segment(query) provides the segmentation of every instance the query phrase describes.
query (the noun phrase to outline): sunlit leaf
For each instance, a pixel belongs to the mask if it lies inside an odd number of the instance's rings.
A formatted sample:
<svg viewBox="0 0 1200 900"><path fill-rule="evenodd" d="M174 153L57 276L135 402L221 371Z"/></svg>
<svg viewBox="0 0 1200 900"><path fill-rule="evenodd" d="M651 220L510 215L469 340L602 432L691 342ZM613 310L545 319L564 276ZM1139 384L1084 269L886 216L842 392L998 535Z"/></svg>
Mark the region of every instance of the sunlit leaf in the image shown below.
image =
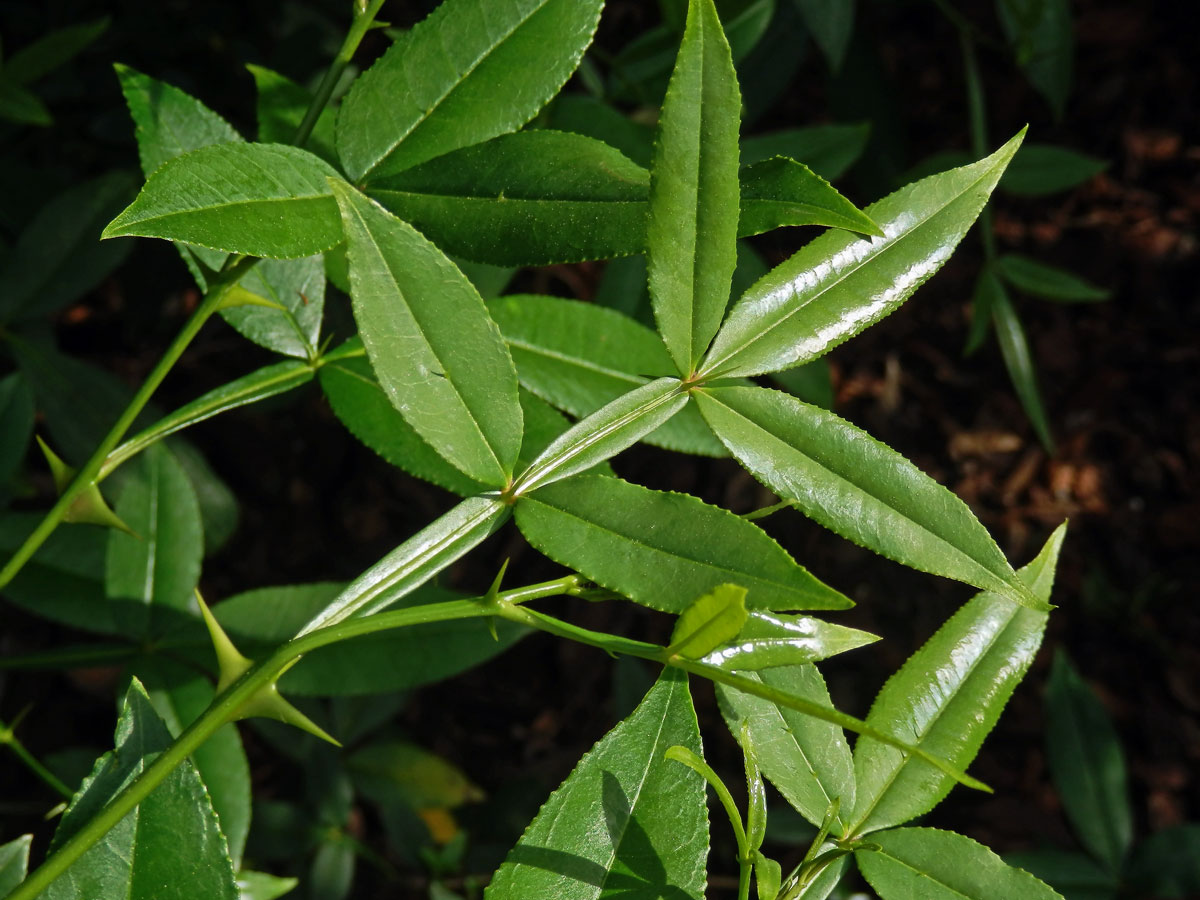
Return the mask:
<svg viewBox="0 0 1200 900"><path fill-rule="evenodd" d="M715 649L703 658L705 662L735 671L749 671L814 662L877 641L878 637L867 632L830 623L814 617L789 615L762 611L751 612L737 638Z"/></svg>

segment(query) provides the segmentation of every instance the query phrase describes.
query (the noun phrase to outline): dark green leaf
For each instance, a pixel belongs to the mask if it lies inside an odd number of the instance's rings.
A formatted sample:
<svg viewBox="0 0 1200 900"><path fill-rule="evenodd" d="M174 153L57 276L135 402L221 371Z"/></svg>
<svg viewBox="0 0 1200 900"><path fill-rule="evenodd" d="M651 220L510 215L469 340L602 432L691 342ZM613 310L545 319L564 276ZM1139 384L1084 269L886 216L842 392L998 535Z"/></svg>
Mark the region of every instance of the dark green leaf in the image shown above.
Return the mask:
<svg viewBox="0 0 1200 900"><path fill-rule="evenodd" d="M876 224L806 165L783 157L775 157L745 168L741 174L741 211L738 226L738 235L754 235L785 225L822 225L870 235L884 236Z"/></svg>
<svg viewBox="0 0 1200 900"><path fill-rule="evenodd" d="M660 331L680 374L691 373L720 324L726 306L734 267L739 188L737 179L740 96L729 48L712 0L691 0L685 33L660 116L650 190L650 211L647 227L650 290Z"/></svg>
<svg viewBox="0 0 1200 900"><path fill-rule="evenodd" d="M530 542L548 556L645 606L679 614L698 597L725 583L738 584L748 589L748 609L834 609L850 607L850 601L800 568L782 548L751 522L685 494L658 492L614 478L583 476L550 485L521 498L516 505L516 522Z"/></svg>
<svg viewBox="0 0 1200 900"><path fill-rule="evenodd" d="M24 835L0 846L0 894L5 896L24 880L28 865L29 851L32 840L32 835Z"/></svg>
<svg viewBox="0 0 1200 900"><path fill-rule="evenodd" d="M127 242L104 244L99 241L105 224L128 203L134 189L133 180L124 172L112 172L70 188L47 202L18 239L0 274L0 321L47 316L75 301L97 284L125 259L131 247Z"/></svg>
<svg viewBox="0 0 1200 900"><path fill-rule="evenodd" d="M976 754L1039 648L1048 617L987 591L975 596L938 630L884 685L867 718L868 724L916 745L964 770ZM859 790L858 806L853 812L856 833L898 825L933 808L952 788L953 780L928 764L864 736L856 744L855 761ZM1019 572L1031 590L1043 601L1049 598L1065 527L1059 527L1035 560Z"/></svg>
<svg viewBox="0 0 1200 900"><path fill-rule="evenodd" d="M330 182L338 180L338 174L323 160L299 148L276 144L225 143L202 147L167 161L155 170L134 202L106 227L101 237L139 236L165 238L228 252L271 258L305 257L329 249L342 240L341 227Z"/></svg>
<svg viewBox="0 0 1200 900"><path fill-rule="evenodd" d="M652 330L619 313L594 304L537 295L509 295L493 302L488 306L509 347L522 385L553 405L577 417L586 416L648 381L648 377L666 375L674 368L660 338ZM678 451L723 457L725 450L690 405L644 438L646 442Z"/></svg>
<svg viewBox="0 0 1200 900"><path fill-rule="evenodd" d="M648 169L652 162L653 156L654 129L649 125L634 120L622 114L613 107L597 99L583 95L566 93L559 95L548 109L548 127L559 130L584 135L601 141L615 148L638 165Z"/></svg>
<svg viewBox="0 0 1200 900"><path fill-rule="evenodd" d="M1071 87L1074 47L1073 24L1069 0L997 0L997 11L1015 54L1017 63L1024 71L1031 84L1045 97L1057 118L1061 118Z"/></svg>
<svg viewBox="0 0 1200 900"><path fill-rule="evenodd" d="M282 75L264 67L250 64L246 66L255 80L257 95L256 114L258 126L258 141L264 143L292 143L301 122L312 100L312 92ZM334 109L327 105L321 112L310 136L304 147L329 163L336 163L337 158L334 143Z"/></svg>
<svg viewBox="0 0 1200 900"><path fill-rule="evenodd" d="M189 614L195 607L193 592L199 578L203 547L203 530L197 499L190 480L166 448L155 446L143 453L144 477L129 481L115 508L115 513L135 532L136 536L113 530L109 532L105 574L105 590L110 601L128 608L124 631L141 636L159 635L164 629L159 607Z"/></svg>
<svg viewBox="0 0 1200 900"><path fill-rule="evenodd" d="M659 427L687 404L688 398L679 388L678 379L660 378L625 394L578 422L558 437L519 474L513 485L512 492L515 497L589 469L617 454Z"/></svg>
<svg viewBox="0 0 1200 900"><path fill-rule="evenodd" d="M191 759L206 788L228 846L229 855L234 869L239 868L250 824L251 806L250 768L235 725L229 723L223 726L192 754ZM182 665L163 658L149 658L136 666L155 709L172 735L176 737L208 708L214 696L213 684L206 677Z"/></svg>
<svg viewBox="0 0 1200 900"><path fill-rule="evenodd" d="M349 245L355 318L375 372L388 397L417 433L463 473L494 488L506 486L521 447L522 427L516 371L499 332L473 285L437 248L412 228L346 185L337 186Z"/></svg>
<svg viewBox="0 0 1200 900"><path fill-rule="evenodd" d="M357 181L368 175L381 176L398 172L454 150L515 130L530 119L558 90L576 68L597 27L602 0L517 0L501 5L485 0L454 0L438 7L430 16L399 37L387 53L357 80L343 103L337 125L338 152L350 177Z"/></svg>
<svg viewBox="0 0 1200 900"><path fill-rule="evenodd" d="M45 900L90 900L121 897L130 900L236 900L238 893L225 841L203 783L190 761L184 761L133 811L89 849L40 895ZM52 848L62 845L172 742L170 733L156 713L143 687L135 680L127 691L116 731L116 750L104 755L71 802L55 834Z"/></svg>
<svg viewBox="0 0 1200 900"><path fill-rule="evenodd" d="M1047 299L1068 302L1095 302L1111 298L1111 291L1098 287L1069 271L1045 264L1020 254L1004 254L996 260L997 271L1012 287L1029 294Z"/></svg>
<svg viewBox="0 0 1200 900"><path fill-rule="evenodd" d="M833 414L782 393L755 387L710 388L694 393L703 415L731 452L754 476L822 525L875 552L915 568L1006 594L1019 602L1042 606L1029 595L988 533L962 501L899 454Z"/></svg>
<svg viewBox="0 0 1200 900"><path fill-rule="evenodd" d="M275 900L293 890L299 883L296 878L283 878L264 873L244 870L237 874L237 884L239 891L239 900Z"/></svg>
<svg viewBox="0 0 1200 900"><path fill-rule="evenodd" d="M677 619L670 641L670 652L689 659L698 659L737 637L747 619L745 604L746 590L738 585L725 584L700 597L684 610Z"/></svg>
<svg viewBox="0 0 1200 900"><path fill-rule="evenodd" d="M195 447L181 438L175 437L168 441L169 448L191 482L199 504L204 533L204 549L206 554L211 554L222 547L238 528L239 511L237 498L229 487L212 469L206 460Z"/></svg>
<svg viewBox="0 0 1200 900"><path fill-rule="evenodd" d="M1062 900L1060 895L1030 874L1009 866L988 848L962 835L930 828L902 828L883 832L872 836L871 841L880 849L856 851L855 858L865 878L884 900L1013 900Z"/></svg>
<svg viewBox="0 0 1200 900"><path fill-rule="evenodd" d="M18 371L0 380L0 503L4 502L5 489L24 459L33 434L35 410L32 391L26 378Z"/></svg>
<svg viewBox="0 0 1200 900"><path fill-rule="evenodd" d="M735 671L749 671L814 662L877 641L878 637L866 632L826 622L818 618L758 611L750 614L741 632L724 646L715 649L704 658L704 662Z"/></svg>
<svg viewBox="0 0 1200 900"><path fill-rule="evenodd" d="M354 844L340 831L329 831L316 849L306 882L308 893L315 900L347 900L352 890L356 861Z"/></svg>
<svg viewBox="0 0 1200 900"><path fill-rule="evenodd" d="M305 634L354 616L365 616L383 609L414 590L488 537L507 519L511 508L491 494L466 499L402 544L365 572L310 620L298 634Z"/></svg>
<svg viewBox="0 0 1200 900"><path fill-rule="evenodd" d="M241 280L234 291L245 291L285 308L279 309L258 305L243 305L221 310L222 317L241 334L263 347L284 355L307 359L315 358L322 321L326 283L323 256L315 255L297 259L260 261Z"/></svg>
<svg viewBox="0 0 1200 900"><path fill-rule="evenodd" d="M990 270L981 273L979 290L988 292L993 322L1006 367L1022 406L1042 444L1050 453L1054 452L1054 441L1045 410L1030 349L1024 328L1000 280Z"/></svg>
<svg viewBox="0 0 1200 900"><path fill-rule="evenodd" d="M704 780L694 771L665 758L666 749L678 744L700 754L700 737L685 675L667 669L639 707L583 757L567 780L548 800L495 875L485 893L487 900L552 897L556 900L598 900L601 896L634 900L703 898L708 838Z"/></svg>
<svg viewBox="0 0 1200 900"><path fill-rule="evenodd" d="M745 721L750 747L763 773L791 805L813 824L821 825L833 800L840 801L841 814L834 830L842 834L855 798L854 770L850 749L841 728L833 724L722 685L716 685L722 713L734 737L741 741ZM832 705L824 680L814 665L806 664L749 673L745 676L826 707Z"/></svg>
<svg viewBox="0 0 1200 900"><path fill-rule="evenodd" d="M1134 849L1127 871L1127 878L1130 884L1155 891L1155 896L1183 900L1200 894L1200 824L1187 823L1167 828L1152 835Z"/></svg>
<svg viewBox="0 0 1200 900"><path fill-rule="evenodd" d="M1082 844L1113 874L1120 872L1133 838L1133 818L1124 756L1114 728L1102 704L1080 677L1063 652L1056 655L1047 690L1047 755L1051 773L1067 814Z"/></svg>
<svg viewBox="0 0 1200 900"><path fill-rule="evenodd" d="M346 759L347 770L365 796L375 796L377 785L394 792L414 810L433 809L451 809L468 802L483 799L483 792L463 771L444 758L409 741L386 739L373 742L357 750Z"/></svg>
<svg viewBox="0 0 1200 900"><path fill-rule="evenodd" d="M127 103L136 126L135 134L143 173L148 177L167 161L183 154L209 145L241 141L241 137L224 119L191 96L175 87L119 64L115 67Z"/></svg>
<svg viewBox="0 0 1200 900"><path fill-rule="evenodd" d="M831 69L836 70L840 69L853 30L855 10L855 0L794 0L802 14L805 24L828 61Z"/></svg>
<svg viewBox="0 0 1200 900"><path fill-rule="evenodd" d="M833 409L835 400L830 367L826 360L820 359L797 367L771 374L772 380L792 395L803 402L829 410Z"/></svg>
<svg viewBox="0 0 1200 900"><path fill-rule="evenodd" d="M101 577L104 567L106 532L100 528L81 527L57 529L11 583L3 588L4 598L32 614L71 626L105 634L119 633L120 629L111 607L106 601ZM42 518L38 513L7 513L0 517L0 554L7 558L20 546Z"/></svg>
<svg viewBox="0 0 1200 900"><path fill-rule="evenodd" d="M53 119L49 111L38 97L27 89L5 77L0 69L0 119L20 124L46 126L52 124Z"/></svg>
<svg viewBox="0 0 1200 900"><path fill-rule="evenodd" d="M384 631L313 650L283 676L279 686L286 695L344 696L402 691L449 678L510 648L526 631L509 623L498 623L495 638L484 619L464 619ZM237 595L213 607L215 616L243 652L267 651L292 637L345 589L341 583L320 583L311 585L263 588ZM392 609L454 599L460 596L438 588L424 587L410 593Z"/></svg>
<svg viewBox="0 0 1200 900"><path fill-rule="evenodd" d="M744 167L778 156L783 156L802 162L821 177L830 181L837 179L859 158L866 146L870 131L869 122L851 125L834 124L766 133L743 139L741 143L741 162Z"/></svg>
<svg viewBox="0 0 1200 900"><path fill-rule="evenodd" d="M602 258L643 250L649 173L606 144L578 134L540 129L501 136L486 143L468 147L394 175L373 180L368 194L451 253L497 265L537 265Z"/></svg>
<svg viewBox="0 0 1200 900"><path fill-rule="evenodd" d="M913 291L940 267L973 222L1023 136L1023 132L991 156L972 165L917 182L868 207L865 212L884 230L886 237L869 239L833 230L816 238L747 292L731 310L701 368L709 377L762 374L815 359L897 308Z"/></svg>
<svg viewBox="0 0 1200 900"><path fill-rule="evenodd" d="M1004 860L1010 865L1028 872L1057 890L1068 900L1115 900L1119 886L1118 880L1110 873L1106 872L1088 856L1082 853L1051 850L1035 850L1004 854Z"/></svg>
<svg viewBox="0 0 1200 900"><path fill-rule="evenodd" d="M1040 196L1064 191L1083 183L1108 167L1107 161L1056 145L1030 143L1023 146L1013 159L1000 182L1000 188L1014 194L1028 196Z"/></svg>
<svg viewBox="0 0 1200 900"><path fill-rule="evenodd" d="M28 84L39 79L65 64L98 38L109 26L111 20L107 16L96 21L74 25L52 31L13 54L4 62L3 71L5 77L16 84Z"/></svg>

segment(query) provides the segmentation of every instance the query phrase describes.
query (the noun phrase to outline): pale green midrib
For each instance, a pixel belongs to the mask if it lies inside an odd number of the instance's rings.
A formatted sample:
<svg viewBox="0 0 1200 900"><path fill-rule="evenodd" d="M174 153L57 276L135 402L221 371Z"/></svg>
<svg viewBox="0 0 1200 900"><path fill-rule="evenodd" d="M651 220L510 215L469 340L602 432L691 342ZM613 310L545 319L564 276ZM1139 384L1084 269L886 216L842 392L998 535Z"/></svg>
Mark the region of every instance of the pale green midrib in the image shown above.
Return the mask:
<svg viewBox="0 0 1200 900"><path fill-rule="evenodd" d="M467 402L455 378L451 377L450 370L430 342L423 322L413 306L407 299L397 280L393 267L355 204L344 204L354 213L376 256L387 273L396 292L420 332L420 336L431 357L436 361L446 382L452 387L455 397L467 413L467 420L494 463L497 471L503 476L507 476L507 467L501 462L497 449L493 447L476 416L474 409ZM391 398L384 387L385 393L391 403Z"/></svg>
<svg viewBox="0 0 1200 900"><path fill-rule="evenodd" d="M605 870L605 878L602 884L598 886L596 896L601 898L613 870L613 865L619 855L620 848L630 824L634 821L634 814L641 794L649 775L651 765L659 759L657 751L671 711L672 701L672 695L668 694L659 726L649 755L649 759L642 772L642 776L638 783L636 792L630 800L629 814L622 826L618 839L614 841Z"/></svg>
<svg viewBox="0 0 1200 900"><path fill-rule="evenodd" d="M149 521L148 533L145 537L146 560L142 591L142 601L152 608L155 600L155 586L157 571L157 548L160 525L158 518L160 479L163 475L161 458L151 462L152 475L149 479Z"/></svg>
<svg viewBox="0 0 1200 900"><path fill-rule="evenodd" d="M836 279L830 282L760 332L748 338L742 343L724 352L721 358L711 362L703 374L709 377L721 377L720 366L753 344L763 339L775 329L786 323L794 316L856 273L865 266L872 263L915 234L926 225L946 211L992 175L992 166L985 173L951 198L942 206L919 221L877 252L866 256L856 264L840 273Z"/></svg>
<svg viewBox="0 0 1200 900"><path fill-rule="evenodd" d="M1096 805L1102 808L1106 814L1099 819L1104 823L1113 822L1117 818L1108 807L1107 792L1099 789L1104 783L1104 778L1092 778L1093 766L1085 765L1080 767L1083 771L1084 778L1090 789L1088 793L1091 798L1100 798ZM1127 848L1120 847L1120 841L1111 829L1104 827L1102 831L1102 838L1107 850L1114 851L1118 860L1124 857ZM1077 713L1075 705L1071 704L1067 708L1067 716L1072 727L1073 734L1077 736L1085 733L1086 729L1081 723L1082 719ZM1079 750L1079 757L1092 762L1097 758L1088 750L1092 749L1086 741L1076 738L1074 742ZM1101 862L1108 870L1108 859ZM1075 816L1069 816L1073 820Z"/></svg>
<svg viewBox="0 0 1200 900"><path fill-rule="evenodd" d="M405 190L383 187L369 187L367 193L375 197L385 198L390 196L428 198L445 201L463 201L479 203L506 203L534 205L556 205L569 204L583 206L599 206L603 208L622 205L648 205L648 197L621 199L586 197L536 197L516 196L505 193L501 196L490 194L458 194L439 191Z"/></svg>
<svg viewBox="0 0 1200 900"><path fill-rule="evenodd" d="M965 899L963 900L976 900L971 895L963 893L955 887L939 879L934 877L929 873L917 868L893 855L882 851L858 851L861 852L878 852L909 871L943 888L957 896Z"/></svg>
<svg viewBox="0 0 1200 900"><path fill-rule="evenodd" d="M571 366L633 384L635 389L651 382L652 378L609 368L602 364L526 341L521 339L504 336L504 340L509 346ZM576 415L586 415L597 410L590 410L586 413L569 410ZM614 397L604 403L620 398ZM534 390L527 383L527 389Z"/></svg>
<svg viewBox="0 0 1200 900"><path fill-rule="evenodd" d="M425 123L434 112L438 110L473 73L488 60L490 56L501 48L503 44L554 0L543 0L508 29L501 33L455 80L449 83L442 94L394 140L387 147L383 152L372 160L363 171L359 179L365 179L394 153L399 146ZM442 49L443 60L449 63L452 70L457 68ZM480 8L487 0L479 0ZM408 83L407 72L403 82ZM439 31L439 38L445 37Z"/></svg>
<svg viewBox="0 0 1200 900"><path fill-rule="evenodd" d="M805 593L800 589L782 582L756 575L750 572L730 568L693 557L684 556L679 552L654 544L632 538L627 534L610 527L588 520L575 513L549 503L542 499L525 497L526 502L531 500L599 530L625 539L661 554L688 563L720 572L724 572L744 578L746 577L758 584L784 588L790 592Z"/></svg>
<svg viewBox="0 0 1200 900"><path fill-rule="evenodd" d="M270 283L266 278L262 277L262 282L271 299L284 309L269 311L283 317L301 345L301 349L305 351L306 356L312 355L315 349L313 345L301 328L297 314L297 310L281 298L276 286Z"/></svg>
<svg viewBox="0 0 1200 900"><path fill-rule="evenodd" d="M335 200L331 192L308 195L296 195L284 197L250 198L221 203L189 207L185 209L166 212L160 215L122 221L123 216L113 222L109 227L118 226L121 230L108 236L146 236L123 230L130 228L139 228L151 224L170 220L176 218L215 211L251 206L269 206L275 204L326 199ZM193 240L184 243L197 243Z"/></svg>
<svg viewBox="0 0 1200 900"><path fill-rule="evenodd" d="M988 575L1008 585L1010 580L1000 576L982 563L956 546L944 537L867 490L859 488L861 493L879 502L885 508L893 511L918 528L922 532L931 536L940 544L953 551L956 556L968 562ZM761 433L808 460L837 480L857 488L857 484L788 442L713 396L710 391L708 397ZM789 498L796 502L800 502L798 498ZM958 580L957 576L945 576Z"/></svg>
<svg viewBox="0 0 1200 900"><path fill-rule="evenodd" d="M990 654L992 650L1013 624L1016 616L1024 607L1017 605L1009 610L1009 619L994 634L987 647L969 666L956 691L945 703L939 706L934 715L922 728L911 743L915 746L920 747L941 718L964 689L976 670ZM863 827L882 802L900 775L914 759L911 755L904 755L899 764L895 766L886 781L875 795L870 805L861 816L856 816L851 828L855 831ZM866 718L869 723L870 712ZM944 773L938 773L942 776L947 777Z"/></svg>

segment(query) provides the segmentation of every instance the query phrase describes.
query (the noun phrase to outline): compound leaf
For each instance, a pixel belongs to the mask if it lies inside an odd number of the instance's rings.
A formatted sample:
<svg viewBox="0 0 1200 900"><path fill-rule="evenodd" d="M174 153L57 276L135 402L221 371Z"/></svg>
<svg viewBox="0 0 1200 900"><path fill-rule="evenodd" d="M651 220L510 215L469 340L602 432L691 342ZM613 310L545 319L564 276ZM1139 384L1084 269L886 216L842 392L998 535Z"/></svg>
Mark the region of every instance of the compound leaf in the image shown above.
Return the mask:
<svg viewBox="0 0 1200 900"><path fill-rule="evenodd" d="M711 377L764 374L815 359L893 311L942 265L976 218L1023 137L1023 131L992 155L974 164L922 179L863 210L883 231L886 236L867 239L841 231L830 231L816 238L758 282L734 305L701 366L702 373Z"/></svg>
<svg viewBox="0 0 1200 900"><path fill-rule="evenodd" d="M632 714L611 731L583 757L569 777L549 799L494 876L484 895L487 900L509 900L520 897L553 897L559 900L592 900L618 896L626 900L656 900L663 897L702 899L706 882L705 866L709 843L703 778L694 771L665 758L668 747L679 745L701 754L700 735L685 676L668 668Z"/></svg>

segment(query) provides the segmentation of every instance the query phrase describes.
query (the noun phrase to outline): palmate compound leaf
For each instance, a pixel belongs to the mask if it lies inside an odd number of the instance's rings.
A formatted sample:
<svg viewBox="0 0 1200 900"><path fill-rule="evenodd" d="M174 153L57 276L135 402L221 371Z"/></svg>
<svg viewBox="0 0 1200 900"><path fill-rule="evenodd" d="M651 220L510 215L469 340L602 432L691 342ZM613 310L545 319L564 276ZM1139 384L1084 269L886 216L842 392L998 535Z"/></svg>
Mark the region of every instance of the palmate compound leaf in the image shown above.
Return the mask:
<svg viewBox="0 0 1200 900"><path fill-rule="evenodd" d="M338 154L353 181L395 173L465 146L516 130L538 112L575 70L596 29L604 0L449 0L402 36L354 85L341 106L336 133Z"/></svg>
<svg viewBox="0 0 1200 900"><path fill-rule="evenodd" d="M922 179L863 210L883 231L885 236L868 239L836 230L820 235L758 282L733 306L699 369L706 379L769 373L815 359L896 309L943 264L976 218L1024 136L1024 130L995 153L974 164Z"/></svg>
<svg viewBox="0 0 1200 900"><path fill-rule="evenodd" d="M330 180L341 180L337 172L317 156L297 148L279 144L222 143L206 146L168 160L152 173L135 201L105 228L102 237L140 236L170 239L222 251L269 258L291 258L308 256L328 250L343 239Z"/></svg>
<svg viewBox="0 0 1200 900"><path fill-rule="evenodd" d="M1029 873L1010 866L988 848L958 833L929 828L900 828L872 835L871 842L877 849L856 850L855 859L863 875L883 900L1033 900L1062 900L1061 895Z"/></svg>
<svg viewBox="0 0 1200 900"><path fill-rule="evenodd" d="M736 259L737 212L739 204L738 146L741 100L729 46L712 0L690 0L683 38L660 115L650 187L650 211L647 229L648 277L656 321L666 346L681 375L690 374L719 327L726 306Z"/></svg>
<svg viewBox="0 0 1200 900"><path fill-rule="evenodd" d="M1005 557L965 503L900 455L834 414L780 392L754 387L700 389L693 393L704 417L735 457L758 479L824 526L873 551L915 568L1003 593L1026 605L1048 608L1044 602L1032 596L1012 570Z"/></svg>
<svg viewBox="0 0 1200 900"><path fill-rule="evenodd" d="M761 770L789 803L809 821L820 826L833 802L837 799L841 811L833 829L835 834L844 834L855 795L854 768L850 749L841 727L769 701L722 685L717 685L717 694L723 716L736 740L748 742ZM744 674L754 680L826 707L833 706L824 679L814 665L804 664Z"/></svg>
<svg viewBox="0 0 1200 900"><path fill-rule="evenodd" d="M237 900L238 892L228 851L207 791L191 761L184 761L140 804L70 866L40 897L44 900L91 900L120 897L129 900ZM135 679L126 693L116 731L116 750L104 755L71 802L55 834L51 850L65 842L172 742L170 733L156 713L144 689Z"/></svg>
<svg viewBox="0 0 1200 900"><path fill-rule="evenodd" d="M583 475L544 487L518 499L515 515L517 525L530 542L548 556L644 606L679 614L698 598L722 584L738 584L748 589L746 604L749 609L841 609L853 604L800 567L776 542L751 522L685 494L659 492L610 477Z"/></svg>
<svg viewBox="0 0 1200 900"><path fill-rule="evenodd" d="M477 290L455 265L420 233L344 183L334 182L348 243L355 318L374 371L391 401L417 433L447 460L468 476L491 487L506 487L521 447L523 430L516 371L496 324L492 321Z"/></svg>
<svg viewBox="0 0 1200 900"><path fill-rule="evenodd" d="M704 779L690 768L665 758L667 749L678 744L700 755L700 736L685 674L668 668L635 711L586 754L560 788L549 799L493 877L484 900L521 900L552 897L556 900L598 900L602 897L619 897L623 900L701 900L706 883L705 866L709 843Z"/></svg>
<svg viewBox="0 0 1200 900"><path fill-rule="evenodd" d="M868 724L915 744L958 767L966 767L975 756L1039 648L1048 614L1021 606L995 594L987 592L976 595L950 619L888 680L876 699L867 718ZM854 830L858 835L897 825L928 811L948 793L954 783L930 765L869 738L861 736L854 750L859 799L853 813ZM1049 599L1059 551L1065 535L1065 525L1054 532L1039 555L1019 573L1038 598Z"/></svg>

